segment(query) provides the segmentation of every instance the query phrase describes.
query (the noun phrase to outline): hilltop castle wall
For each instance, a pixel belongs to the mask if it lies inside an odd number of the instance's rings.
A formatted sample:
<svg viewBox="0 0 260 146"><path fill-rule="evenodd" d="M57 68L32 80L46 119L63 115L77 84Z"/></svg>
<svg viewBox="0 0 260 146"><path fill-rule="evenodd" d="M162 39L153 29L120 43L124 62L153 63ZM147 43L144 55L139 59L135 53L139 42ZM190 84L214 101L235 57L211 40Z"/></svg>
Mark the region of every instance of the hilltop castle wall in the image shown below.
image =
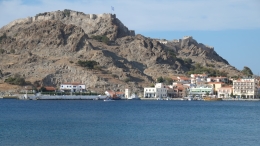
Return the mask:
<svg viewBox="0 0 260 146"><path fill-rule="evenodd" d="M58 20L66 24L72 24L80 27L89 35L106 35L112 40L116 39L117 37L121 37L129 35L134 36L136 31L132 30L128 30L128 28L118 19L117 19L115 14L108 13L100 14L83 14L85 13L69 10L63 10L65 11L60 11L50 12L40 13L33 17L31 17L20 19L15 20L2 28L7 29L5 30L9 29L15 25L20 24L25 24L32 23L38 21L54 20Z"/></svg>

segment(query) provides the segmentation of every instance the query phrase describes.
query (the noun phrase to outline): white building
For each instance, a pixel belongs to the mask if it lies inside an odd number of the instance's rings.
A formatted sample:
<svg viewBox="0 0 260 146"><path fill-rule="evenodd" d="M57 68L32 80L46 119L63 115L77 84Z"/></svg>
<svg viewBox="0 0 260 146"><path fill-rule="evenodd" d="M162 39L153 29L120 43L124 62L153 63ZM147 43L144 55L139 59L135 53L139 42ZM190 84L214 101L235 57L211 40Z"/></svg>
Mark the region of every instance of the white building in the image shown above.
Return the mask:
<svg viewBox="0 0 260 146"><path fill-rule="evenodd" d="M218 94L218 98L229 98L232 93L233 89L232 87L222 87L218 89L217 90Z"/></svg>
<svg viewBox="0 0 260 146"><path fill-rule="evenodd" d="M145 87L144 90L144 97L147 98L166 98L167 96L167 92L168 88L165 87L163 83L156 83L155 87Z"/></svg>
<svg viewBox="0 0 260 146"><path fill-rule="evenodd" d="M226 77L208 77L207 80L207 82L218 82L227 83L228 82L228 78Z"/></svg>
<svg viewBox="0 0 260 146"><path fill-rule="evenodd" d="M125 97L126 99L130 98L130 93L129 89L125 89Z"/></svg>
<svg viewBox="0 0 260 146"><path fill-rule="evenodd" d="M208 75L206 74L191 74L191 84L200 84L208 81L207 80Z"/></svg>
<svg viewBox="0 0 260 146"><path fill-rule="evenodd" d="M177 81L182 83L183 84L190 84L191 83L191 79L186 77L181 76L183 77L179 76L177 77Z"/></svg>
<svg viewBox="0 0 260 146"><path fill-rule="evenodd" d="M64 91L71 92L82 92L86 91L86 86L84 84L80 83L62 83L60 86L60 90L66 92Z"/></svg>
<svg viewBox="0 0 260 146"><path fill-rule="evenodd" d="M245 78L241 79L235 80L233 82L233 95L240 98L245 98L245 99L249 98L253 99L258 98L258 80L254 78Z"/></svg>
<svg viewBox="0 0 260 146"><path fill-rule="evenodd" d="M189 90L190 90L189 93L191 95L197 95L201 96L209 94L207 95L210 95L214 93L214 91L213 93L214 90L213 86L209 85L198 85L196 86L191 86Z"/></svg>

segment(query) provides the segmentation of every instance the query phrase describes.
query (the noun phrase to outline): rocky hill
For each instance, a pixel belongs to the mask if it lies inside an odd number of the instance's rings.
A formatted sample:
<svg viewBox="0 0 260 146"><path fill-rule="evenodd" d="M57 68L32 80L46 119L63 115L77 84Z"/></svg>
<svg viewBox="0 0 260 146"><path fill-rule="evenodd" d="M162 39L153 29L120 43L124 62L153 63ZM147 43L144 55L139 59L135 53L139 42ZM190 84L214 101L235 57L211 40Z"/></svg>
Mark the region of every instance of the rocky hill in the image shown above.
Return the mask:
<svg viewBox="0 0 260 146"><path fill-rule="evenodd" d="M126 88L130 88L135 91L141 91L143 86L150 86L159 76L168 77L180 74L184 74L191 70L194 64L199 63L204 66L225 71L233 75L237 75L241 73L233 67L224 59L215 52L214 48L198 43L191 37L186 37L182 39L164 43L158 40L139 35L135 35L134 31L130 30L113 14L102 14L98 15L92 14L87 14L70 10L59 11L42 13L35 16L13 21L0 29L0 82L2 83L8 78L18 74L28 82L30 82L36 86L54 86L58 87L62 82L80 82L85 83L88 88L94 90L101 92L108 89L119 90ZM94 61L98 63L94 68L87 68L79 65L79 61ZM188 58L192 61L187 64L184 60Z"/></svg>

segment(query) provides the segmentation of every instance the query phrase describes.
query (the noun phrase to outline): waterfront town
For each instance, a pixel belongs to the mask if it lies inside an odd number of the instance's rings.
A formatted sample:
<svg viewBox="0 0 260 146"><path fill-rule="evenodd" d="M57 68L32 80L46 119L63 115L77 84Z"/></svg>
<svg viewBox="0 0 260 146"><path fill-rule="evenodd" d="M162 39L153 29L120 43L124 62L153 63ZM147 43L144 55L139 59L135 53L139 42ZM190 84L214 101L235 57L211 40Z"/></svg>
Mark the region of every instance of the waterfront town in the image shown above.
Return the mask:
<svg viewBox="0 0 260 146"><path fill-rule="evenodd" d="M168 85L164 82L158 81L153 85L149 87L144 87L143 93L137 93L128 89L124 89L124 91L120 91L108 90L103 92L107 97L111 97L113 99L131 99L135 96L144 99L171 100L178 99L184 99L201 100L207 97L218 99L259 99L260 88L259 87L259 79L252 77L246 77L234 79L226 77L210 77L206 74L191 74L190 77L184 76L180 76L172 77L172 84ZM91 93L84 84L80 83L63 83L57 88L48 86L39 88L39 92L53 93L49 95L65 95L91 95L85 93ZM36 90L29 86L25 86L23 93L27 93L36 94ZM92 96L95 94L92 90Z"/></svg>

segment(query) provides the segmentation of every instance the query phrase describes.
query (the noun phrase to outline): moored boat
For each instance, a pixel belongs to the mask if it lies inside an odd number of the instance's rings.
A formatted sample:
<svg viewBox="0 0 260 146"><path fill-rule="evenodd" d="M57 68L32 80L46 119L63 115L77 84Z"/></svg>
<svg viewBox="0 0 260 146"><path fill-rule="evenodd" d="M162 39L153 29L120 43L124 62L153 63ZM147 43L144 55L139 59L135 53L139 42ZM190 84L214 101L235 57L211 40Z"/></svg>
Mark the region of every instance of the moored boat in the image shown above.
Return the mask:
<svg viewBox="0 0 260 146"><path fill-rule="evenodd" d="M222 101L224 99L220 98L216 98L206 97L205 96L204 101Z"/></svg>
<svg viewBox="0 0 260 146"><path fill-rule="evenodd" d="M129 100L140 100L140 99L136 94L132 94L128 99Z"/></svg>
<svg viewBox="0 0 260 146"><path fill-rule="evenodd" d="M111 97L107 96L104 100L105 101L116 101Z"/></svg>

